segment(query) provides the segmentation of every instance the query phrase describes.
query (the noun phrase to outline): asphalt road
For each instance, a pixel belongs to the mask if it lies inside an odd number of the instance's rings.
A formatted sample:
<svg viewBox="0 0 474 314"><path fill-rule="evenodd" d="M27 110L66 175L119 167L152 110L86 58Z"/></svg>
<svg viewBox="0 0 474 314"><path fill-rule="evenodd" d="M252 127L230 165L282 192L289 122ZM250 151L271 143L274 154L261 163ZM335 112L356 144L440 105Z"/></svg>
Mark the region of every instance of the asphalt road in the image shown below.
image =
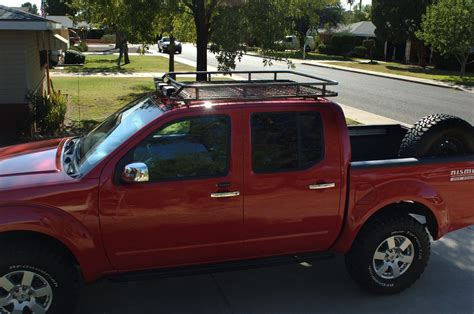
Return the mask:
<svg viewBox="0 0 474 314"><path fill-rule="evenodd" d="M420 118L433 113L447 113L461 117L474 125L474 93L470 93L456 90L401 81L397 80L330 69L298 64L295 70L301 72L338 81L340 85L334 89L340 93L336 100L340 103L406 123L414 123ZM275 62L272 67L264 67L262 58L245 55L235 70L285 70L289 68L282 62ZM178 56L192 61L196 61L196 48L186 43L183 47L183 53ZM208 53L208 64L217 68L217 61L212 53Z"/></svg>
<svg viewBox="0 0 474 314"><path fill-rule="evenodd" d="M474 314L474 227L467 228L450 234L432 244L432 251L429 264L421 278L410 288L399 294L391 296L376 296L368 294L358 288L347 273L341 256L331 259L312 262L310 267L305 267L298 264L274 267L177 277L124 282L116 282L106 279L88 286L84 290L80 301L78 314L99 314L152 313L175 314L267 314L361 313L448 314Z"/></svg>

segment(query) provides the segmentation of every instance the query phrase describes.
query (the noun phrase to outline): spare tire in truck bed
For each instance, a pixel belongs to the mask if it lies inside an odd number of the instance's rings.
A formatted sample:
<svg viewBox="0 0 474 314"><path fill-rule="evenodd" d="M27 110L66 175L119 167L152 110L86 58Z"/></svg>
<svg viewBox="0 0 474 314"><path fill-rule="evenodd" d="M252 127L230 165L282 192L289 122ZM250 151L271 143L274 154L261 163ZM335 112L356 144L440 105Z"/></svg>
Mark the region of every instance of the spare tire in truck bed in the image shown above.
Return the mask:
<svg viewBox="0 0 474 314"><path fill-rule="evenodd" d="M467 122L455 116L444 114L435 114L423 118L416 123L406 134L401 144L399 152L399 157L403 158L408 157L413 157L417 158L424 157L449 156L458 156L474 154L474 128Z"/></svg>

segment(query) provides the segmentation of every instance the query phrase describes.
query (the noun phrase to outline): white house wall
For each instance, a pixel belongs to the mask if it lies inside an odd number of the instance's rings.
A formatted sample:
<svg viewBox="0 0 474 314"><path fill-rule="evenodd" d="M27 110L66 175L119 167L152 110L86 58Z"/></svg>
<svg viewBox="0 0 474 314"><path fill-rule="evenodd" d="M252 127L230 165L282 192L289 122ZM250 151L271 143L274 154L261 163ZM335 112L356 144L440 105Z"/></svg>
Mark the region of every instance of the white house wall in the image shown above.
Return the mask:
<svg viewBox="0 0 474 314"><path fill-rule="evenodd" d="M25 97L28 91L37 89L41 84L44 76L44 72L40 67L40 58L36 33L32 31L0 31L0 104L26 104Z"/></svg>

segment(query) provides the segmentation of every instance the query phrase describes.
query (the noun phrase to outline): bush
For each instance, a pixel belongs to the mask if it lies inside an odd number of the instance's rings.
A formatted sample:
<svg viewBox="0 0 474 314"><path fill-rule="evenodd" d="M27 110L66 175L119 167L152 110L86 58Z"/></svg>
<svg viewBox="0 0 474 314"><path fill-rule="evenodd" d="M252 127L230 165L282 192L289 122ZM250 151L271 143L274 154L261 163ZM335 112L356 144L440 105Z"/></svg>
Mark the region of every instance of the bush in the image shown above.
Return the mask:
<svg viewBox="0 0 474 314"><path fill-rule="evenodd" d="M101 39L104 35L104 30L102 29L91 29L87 31L86 36L80 36L83 38L87 37L87 39Z"/></svg>
<svg viewBox="0 0 474 314"><path fill-rule="evenodd" d="M349 35L334 35L331 39L330 43L333 47L334 54L342 55L346 55L350 53L355 47L357 38L353 36Z"/></svg>
<svg viewBox="0 0 474 314"><path fill-rule="evenodd" d="M67 98L59 92L54 92L49 96L44 96L36 94L31 94L27 97L32 109L32 118L36 125L37 130L43 135L53 135L58 133L62 129L67 109Z"/></svg>
<svg viewBox="0 0 474 314"><path fill-rule="evenodd" d="M79 48L81 52L87 52L88 50L88 46L86 42L82 41L81 41L78 46L78 48Z"/></svg>
<svg viewBox="0 0 474 314"><path fill-rule="evenodd" d="M364 58L366 58L367 57L369 52L367 48L363 46L355 46L353 50L350 55L353 57Z"/></svg>
<svg viewBox="0 0 474 314"><path fill-rule="evenodd" d="M457 60L455 56L442 56L435 52L434 51L432 62L435 67L435 68L443 70L460 71L461 66L459 62ZM473 72L474 70L474 62L468 64L465 71L469 72ZM474 53L472 53L468 61L474 60Z"/></svg>
<svg viewBox="0 0 474 314"><path fill-rule="evenodd" d="M69 50L65 52L64 63L67 64L84 64L85 62L85 57L81 52L73 50Z"/></svg>
<svg viewBox="0 0 474 314"><path fill-rule="evenodd" d="M102 36L101 40L105 43L110 44L115 44L116 42L116 35L114 34L110 34Z"/></svg>
<svg viewBox="0 0 474 314"><path fill-rule="evenodd" d="M318 51L323 54L334 54L334 47L330 44L320 44L318 47Z"/></svg>

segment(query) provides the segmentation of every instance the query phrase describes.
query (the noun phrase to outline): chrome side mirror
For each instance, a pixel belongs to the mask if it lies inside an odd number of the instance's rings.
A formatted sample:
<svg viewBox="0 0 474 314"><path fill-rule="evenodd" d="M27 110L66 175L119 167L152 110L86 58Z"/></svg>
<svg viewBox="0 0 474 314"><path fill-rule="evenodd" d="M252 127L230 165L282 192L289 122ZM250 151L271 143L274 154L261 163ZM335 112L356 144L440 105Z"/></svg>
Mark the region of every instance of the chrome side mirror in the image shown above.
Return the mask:
<svg viewBox="0 0 474 314"><path fill-rule="evenodd" d="M149 173L148 168L146 164L137 162L138 163L133 163L126 165L122 172L121 177L122 181L129 183L146 182L150 181L149 180Z"/></svg>

